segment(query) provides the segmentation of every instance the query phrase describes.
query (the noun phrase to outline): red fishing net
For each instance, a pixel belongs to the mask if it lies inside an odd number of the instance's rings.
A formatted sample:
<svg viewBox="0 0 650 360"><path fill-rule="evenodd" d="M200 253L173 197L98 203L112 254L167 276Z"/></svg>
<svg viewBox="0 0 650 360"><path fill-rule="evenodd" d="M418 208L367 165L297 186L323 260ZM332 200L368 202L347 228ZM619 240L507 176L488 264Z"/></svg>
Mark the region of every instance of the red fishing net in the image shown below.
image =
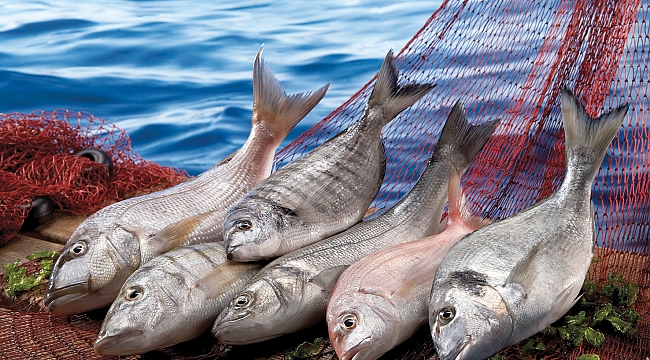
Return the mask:
<svg viewBox="0 0 650 360"><path fill-rule="evenodd" d="M149 192L174 185L186 179L185 173L144 160L132 151L129 138L125 132L103 120L86 113L74 113L66 111L55 111L36 114L0 114L0 224L0 244L9 240L17 233L28 213L29 205L36 197L47 196L63 211L73 213L91 213L110 203L138 194ZM85 149L100 149L110 156L114 165L110 175L107 166L74 154Z"/></svg>
<svg viewBox="0 0 650 360"><path fill-rule="evenodd" d="M553 192L563 180L565 168L564 143L559 96L562 86L571 87L593 117L628 101L631 107L621 129L608 151L593 188L599 261L594 263L588 277L602 285L613 271L640 286L636 308L640 315L637 335L608 335L608 341L598 349L588 344L560 349L545 358L572 359L584 353L599 353L602 359L647 359L650 355L650 162L647 114L650 110L648 61L650 52L650 2L623 0L527 1L511 0L477 1L447 0L395 59L402 81L436 83L437 87L421 101L401 115L384 129L388 166L382 190L373 204L380 210L393 203L413 186L422 170L452 106L459 99L464 101L470 122L477 123L497 118L503 119L495 134L462 179L468 201L487 218L502 219L531 206ZM277 157L277 166L285 164L334 135L360 117L371 90L372 81L347 102L280 152ZM205 358L278 358L305 339L326 335L324 325L315 330L279 339L263 346L225 348L212 344L206 348ZM435 355L429 333L425 330L390 353L387 358L429 358ZM326 342L311 358L334 358L334 354ZM51 336L58 336L54 319L31 327L51 326ZM29 314L13 320L31 322ZM503 352L515 359L514 350ZM69 346L61 338L58 346ZM15 342L4 346L22 345Z"/></svg>

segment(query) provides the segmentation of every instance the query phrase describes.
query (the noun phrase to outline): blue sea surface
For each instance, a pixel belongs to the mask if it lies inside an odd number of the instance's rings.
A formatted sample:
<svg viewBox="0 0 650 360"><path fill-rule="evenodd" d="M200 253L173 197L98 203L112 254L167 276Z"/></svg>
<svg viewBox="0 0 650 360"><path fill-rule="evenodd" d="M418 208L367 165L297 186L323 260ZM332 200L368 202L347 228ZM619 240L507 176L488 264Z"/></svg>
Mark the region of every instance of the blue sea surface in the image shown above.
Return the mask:
<svg viewBox="0 0 650 360"><path fill-rule="evenodd" d="M373 77L389 49L400 50L417 32L440 5L440 1L245 1L238 0L208 2L170 1L69 1L3 1L0 5L0 113L47 111L58 109L89 112L126 130L132 140L134 150L147 160L184 169L194 175L206 170L243 144L249 134L252 102L252 66L255 55L263 43L265 59L288 93L314 90L328 82L333 82L325 98L292 132L282 146L316 123L349 98Z"/></svg>

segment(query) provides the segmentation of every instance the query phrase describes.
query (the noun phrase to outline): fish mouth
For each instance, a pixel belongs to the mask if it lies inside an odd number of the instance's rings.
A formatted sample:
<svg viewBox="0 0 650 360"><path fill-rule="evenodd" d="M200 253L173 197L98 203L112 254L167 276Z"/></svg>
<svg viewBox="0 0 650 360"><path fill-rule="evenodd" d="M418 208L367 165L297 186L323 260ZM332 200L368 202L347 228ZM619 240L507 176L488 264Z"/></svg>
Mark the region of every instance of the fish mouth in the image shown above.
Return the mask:
<svg viewBox="0 0 650 360"><path fill-rule="evenodd" d="M356 356L362 351L369 348L370 348L371 344L372 344L370 336L368 336L362 340L356 345L347 351L344 351L342 354L341 360L358 360L361 358Z"/></svg>
<svg viewBox="0 0 650 360"><path fill-rule="evenodd" d="M283 334L265 334L264 336L256 337L251 336L250 329L254 329L256 326L248 327L239 326L238 322L251 316L248 314L244 315L227 321L220 322L212 328L211 332L220 344L237 345L244 345L261 342L281 336Z"/></svg>
<svg viewBox="0 0 650 360"><path fill-rule="evenodd" d="M240 246L236 245L228 245L226 248L226 257L227 259L232 261L236 261L235 256L236 255L232 253Z"/></svg>
<svg viewBox="0 0 650 360"><path fill-rule="evenodd" d="M471 340L471 335L467 335L461 339L447 355L443 355L438 350L438 354L441 360L450 360L459 359L465 349L469 344Z"/></svg>
<svg viewBox="0 0 650 360"><path fill-rule="evenodd" d="M94 351L101 355L111 355L115 356L124 355L130 355L139 354L146 351L146 348L143 352L143 341L140 340L134 341L138 337L143 334L143 330L135 330L117 335L100 337L97 340L94 345Z"/></svg>
<svg viewBox="0 0 650 360"><path fill-rule="evenodd" d="M54 312L53 310L57 308L61 304L82 296L88 292L88 282L81 282L62 287L63 288L55 289L50 288L47 292L44 301L45 306L47 306L49 311Z"/></svg>

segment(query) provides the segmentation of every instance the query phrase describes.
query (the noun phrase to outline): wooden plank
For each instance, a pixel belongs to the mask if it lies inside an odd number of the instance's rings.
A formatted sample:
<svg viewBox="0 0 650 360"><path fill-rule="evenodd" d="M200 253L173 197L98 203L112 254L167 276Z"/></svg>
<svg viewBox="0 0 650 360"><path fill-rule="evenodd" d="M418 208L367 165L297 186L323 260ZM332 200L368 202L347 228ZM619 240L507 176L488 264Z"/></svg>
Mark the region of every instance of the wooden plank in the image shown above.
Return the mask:
<svg viewBox="0 0 650 360"><path fill-rule="evenodd" d="M32 237L36 237L60 244L65 244L73 232L87 217L83 215L72 215L59 213L55 213L54 218L45 224L38 226L33 232L36 234L29 233Z"/></svg>
<svg viewBox="0 0 650 360"><path fill-rule="evenodd" d="M60 251L63 249L63 245L46 241L19 234L4 245L0 247L0 267L17 260L26 261L25 257L28 255L38 251L47 250Z"/></svg>

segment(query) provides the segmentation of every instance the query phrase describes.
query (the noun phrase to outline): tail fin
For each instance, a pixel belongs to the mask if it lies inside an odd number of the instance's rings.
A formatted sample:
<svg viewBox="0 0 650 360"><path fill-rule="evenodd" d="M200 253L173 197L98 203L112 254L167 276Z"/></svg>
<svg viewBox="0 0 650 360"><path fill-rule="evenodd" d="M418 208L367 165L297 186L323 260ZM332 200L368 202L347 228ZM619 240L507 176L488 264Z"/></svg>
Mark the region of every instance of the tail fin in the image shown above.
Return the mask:
<svg viewBox="0 0 650 360"><path fill-rule="evenodd" d="M589 182L593 181L601 165L607 149L614 137L618 133L628 109L629 104L622 105L613 110L594 119L590 118L586 113L584 108L569 89L565 87L562 92L562 114L565 131L565 140L567 171L575 169L581 174L573 174ZM575 166L568 166L571 162Z"/></svg>
<svg viewBox="0 0 650 360"><path fill-rule="evenodd" d="M479 229L492 222L488 219L483 219L477 216L472 215L471 209L465 201L465 197L460 182L460 175L456 169L452 168L450 175L448 192L449 200L449 207L447 221L447 226L454 224L461 224L474 231Z"/></svg>
<svg viewBox="0 0 650 360"><path fill-rule="evenodd" d="M397 83L398 74L394 63L393 52L391 49L386 56L379 72L377 79L370 97L368 101L368 108L370 109L378 106L383 108L385 112L384 121L381 126L385 125L398 115L402 111L411 106L430 91L436 84L413 84L405 85L400 87Z"/></svg>
<svg viewBox="0 0 650 360"><path fill-rule="evenodd" d="M442 158L449 160L461 176L470 165L477 154L483 147L495 130L500 121L500 119L490 121L477 126L469 124L464 109L462 101L458 100L451 111L441 133L440 138L431 156L431 157Z"/></svg>
<svg viewBox="0 0 650 360"><path fill-rule="evenodd" d="M253 75L254 110L253 123L265 121L270 123L270 129L275 132L276 138L282 141L298 122L303 118L318 104L325 94L330 84L329 83L317 90L313 92L300 93L287 96L281 83L275 78L270 69L264 62L262 58L263 45L258 52L255 59Z"/></svg>

